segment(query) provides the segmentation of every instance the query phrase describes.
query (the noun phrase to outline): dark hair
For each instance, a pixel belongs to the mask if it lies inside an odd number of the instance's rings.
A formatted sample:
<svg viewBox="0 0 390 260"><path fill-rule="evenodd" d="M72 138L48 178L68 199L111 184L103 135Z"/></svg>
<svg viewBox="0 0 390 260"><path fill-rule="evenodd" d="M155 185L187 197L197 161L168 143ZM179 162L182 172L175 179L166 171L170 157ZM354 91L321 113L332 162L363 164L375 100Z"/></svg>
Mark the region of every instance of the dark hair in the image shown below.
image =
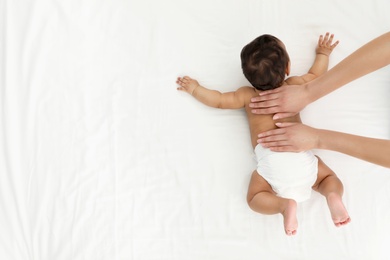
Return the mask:
<svg viewBox="0 0 390 260"><path fill-rule="evenodd" d="M259 90L264 90L273 89L279 87L283 84L285 77L285 72L289 61L289 57L285 49L281 44L281 41L274 36L265 34L258 37L244 47L241 52L241 64L244 75L255 88Z"/></svg>

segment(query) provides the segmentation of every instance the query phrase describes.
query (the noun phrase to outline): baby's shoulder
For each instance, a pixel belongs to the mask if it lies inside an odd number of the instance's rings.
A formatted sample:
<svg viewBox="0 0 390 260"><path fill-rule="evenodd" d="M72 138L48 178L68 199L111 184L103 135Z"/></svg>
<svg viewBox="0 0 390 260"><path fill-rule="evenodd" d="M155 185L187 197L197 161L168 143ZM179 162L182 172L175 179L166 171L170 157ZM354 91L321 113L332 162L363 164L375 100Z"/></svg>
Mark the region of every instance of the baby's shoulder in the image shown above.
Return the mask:
<svg viewBox="0 0 390 260"><path fill-rule="evenodd" d="M251 99L249 98L253 97L256 92L254 88L249 86L244 86L237 89L236 94L238 97L244 100Z"/></svg>
<svg viewBox="0 0 390 260"><path fill-rule="evenodd" d="M238 88L236 92L242 94L242 95L246 95L255 93L255 89L253 87L247 86L242 86L244 87L240 87L239 90Z"/></svg>
<svg viewBox="0 0 390 260"><path fill-rule="evenodd" d="M289 85L300 85L306 83L302 76L292 76L288 78L285 81L286 84Z"/></svg>
<svg viewBox="0 0 390 260"><path fill-rule="evenodd" d="M258 95L254 87L246 86L242 86L244 87L240 87L236 92L237 98L238 98L244 102L246 107L250 102L251 98Z"/></svg>

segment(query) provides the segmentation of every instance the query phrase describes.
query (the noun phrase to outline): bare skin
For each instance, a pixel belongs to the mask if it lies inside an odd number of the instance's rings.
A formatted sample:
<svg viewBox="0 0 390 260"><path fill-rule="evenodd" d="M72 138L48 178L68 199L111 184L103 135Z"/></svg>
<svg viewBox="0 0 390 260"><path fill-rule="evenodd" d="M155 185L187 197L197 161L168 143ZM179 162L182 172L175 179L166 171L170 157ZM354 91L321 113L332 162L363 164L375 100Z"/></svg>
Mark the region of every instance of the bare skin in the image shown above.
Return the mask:
<svg viewBox="0 0 390 260"><path fill-rule="evenodd" d="M339 194L333 193L332 193L327 196L327 201L331 214L332 219L336 227L340 227L340 226L348 224L351 220L346 209L345 208L344 204L342 203L342 199Z"/></svg>
<svg viewBox="0 0 390 260"><path fill-rule="evenodd" d="M354 52L322 76L314 80L302 85L298 85L284 86L273 90L261 92L258 97L253 98L250 105L253 113L260 114L276 113L274 119L279 118L290 117L298 112L308 104L328 94L346 84L356 79L390 64L390 31L372 40ZM390 168L390 140L363 137L339 132L316 129L300 124L279 124L280 129L263 132L259 132L259 138L258 142L274 151L288 151L293 152L316 148L337 151L379 165Z"/></svg>
<svg viewBox="0 0 390 260"><path fill-rule="evenodd" d="M319 162L318 167L318 177L316 182L312 188L321 194L326 198L327 202L331 215L333 221L336 227L339 227L348 224L351 220L347 211L342 201L343 190L343 186L341 182L333 171L318 157Z"/></svg>
<svg viewBox="0 0 390 260"><path fill-rule="evenodd" d="M389 157L390 151L390 140L377 139L365 137L328 130L316 129L300 123L276 123L280 128L262 132L258 136L257 142L263 146L269 148L273 151L286 152L297 152L312 149L323 149L336 151L385 167L390 168L390 161Z"/></svg>
<svg viewBox="0 0 390 260"><path fill-rule="evenodd" d="M390 64L390 31L376 38L364 45L320 77L314 80L301 85L295 85L261 92L258 97L253 98L250 107L253 108L252 112L256 114L275 114L277 118L289 117L301 111L305 106L326 95L354 80Z"/></svg>
<svg viewBox="0 0 390 260"><path fill-rule="evenodd" d="M296 212L297 204L295 200L278 197L266 180L260 175L255 170L252 174L248 190L247 199L248 204L250 208L254 211L259 213L268 215L281 213L283 217L285 233L289 236L297 234L298 222L296 216Z"/></svg>
<svg viewBox="0 0 390 260"><path fill-rule="evenodd" d="M256 115L252 113L252 109L249 105L252 98L258 96L260 92L252 87L242 87L237 90L232 92L222 93L218 91L208 89L202 86L195 80L187 76L177 78L178 90L186 92L192 95L199 101L206 105L217 108L226 109L237 109L244 108L248 118L251 136L251 141L254 149L257 144L257 133L272 130L277 128L271 115ZM282 214L284 221L284 227L286 235L295 235L297 232L298 222L296 216L297 203L293 200L277 196L265 179L254 170L249 186L247 198L248 204L252 210L264 214ZM327 200L331 214L336 226L348 223L349 216L341 200L343 189L342 184L332 170L331 170L319 159L319 169L317 181L312 188L324 195ZM328 66L328 57L337 43L332 44L333 37L328 34L324 37L320 37L319 43L316 50L317 55L315 61L307 74L288 78L284 84L302 84L315 78L325 72ZM277 121L281 123L301 122L299 114L294 115L294 116ZM290 67L286 67L286 74L289 74ZM340 204L344 209L345 210L341 210Z"/></svg>

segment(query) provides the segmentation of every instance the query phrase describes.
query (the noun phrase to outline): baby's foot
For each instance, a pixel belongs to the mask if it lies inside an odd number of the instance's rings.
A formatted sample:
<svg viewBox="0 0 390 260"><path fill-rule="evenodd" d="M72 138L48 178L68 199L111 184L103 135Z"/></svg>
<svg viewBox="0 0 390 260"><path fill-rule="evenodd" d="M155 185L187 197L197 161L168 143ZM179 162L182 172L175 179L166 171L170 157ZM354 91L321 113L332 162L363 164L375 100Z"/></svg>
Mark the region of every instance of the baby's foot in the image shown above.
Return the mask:
<svg viewBox="0 0 390 260"><path fill-rule="evenodd" d="M335 225L338 227L348 224L351 220L346 209L345 208L340 195L339 195L335 193L332 193L327 196L327 201L331 214L332 219Z"/></svg>
<svg viewBox="0 0 390 260"><path fill-rule="evenodd" d="M291 236L291 235L295 235L297 231L298 223L296 216L296 212L297 204L294 200L290 199L289 199L287 203L287 205L285 209L282 213L282 214L284 218L284 226L286 235Z"/></svg>

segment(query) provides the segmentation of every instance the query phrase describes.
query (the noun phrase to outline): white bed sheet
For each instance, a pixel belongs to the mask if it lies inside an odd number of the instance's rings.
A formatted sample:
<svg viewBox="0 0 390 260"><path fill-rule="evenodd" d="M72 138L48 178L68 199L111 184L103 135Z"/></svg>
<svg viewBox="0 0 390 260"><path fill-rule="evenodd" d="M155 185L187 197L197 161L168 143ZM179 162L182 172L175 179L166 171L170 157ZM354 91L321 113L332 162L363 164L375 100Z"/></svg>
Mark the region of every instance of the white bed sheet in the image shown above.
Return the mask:
<svg viewBox="0 0 390 260"><path fill-rule="evenodd" d="M270 32L285 42L292 61L292 75L305 73L313 61L315 45L319 35L329 31L335 34L340 43L331 56L330 67L365 43L390 29L390 2L384 0L358 1L286 1L127 0L1 0L0 5L0 76L1 81L0 102L0 259L70 260L129 259L133 260L298 259L389 259L388 247L390 240L390 170L330 151L316 151L339 176L345 187L344 201L352 219L351 225L340 228L334 227L324 199L314 192L311 200L300 204L298 209L299 229L295 238L284 235L281 216L264 216L252 212L246 204L246 193L249 177L255 166L244 111L209 109L175 88L176 76L191 75L205 85L224 92L248 84L241 73L239 55L242 47L258 35ZM386 139L390 139L390 68L387 67L350 84L308 106L302 114L303 120L312 126Z"/></svg>

